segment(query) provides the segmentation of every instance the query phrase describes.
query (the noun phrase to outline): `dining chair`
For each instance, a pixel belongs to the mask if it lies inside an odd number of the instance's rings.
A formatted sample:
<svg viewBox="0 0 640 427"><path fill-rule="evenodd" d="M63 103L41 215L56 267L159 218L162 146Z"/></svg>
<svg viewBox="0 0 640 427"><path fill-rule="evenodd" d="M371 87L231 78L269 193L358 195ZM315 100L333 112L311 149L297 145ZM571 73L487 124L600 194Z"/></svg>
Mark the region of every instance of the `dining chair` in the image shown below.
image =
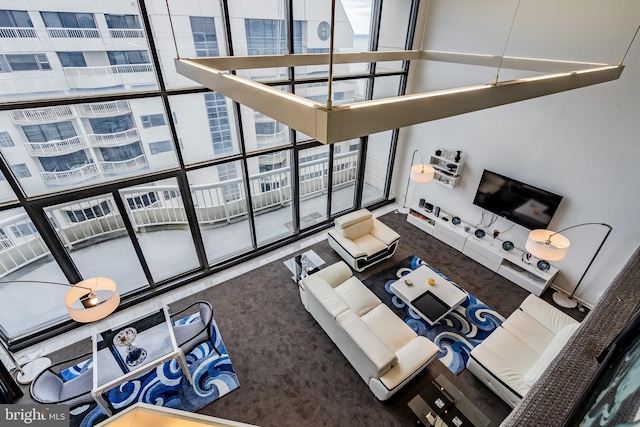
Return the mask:
<svg viewBox="0 0 640 427"><path fill-rule="evenodd" d="M171 314L171 318L174 322L173 328L176 341L178 345L183 351L186 356L189 353L200 344L204 342L209 341L218 355L221 356L220 352L217 348L212 338L212 332L213 310L211 304L206 301L197 301L192 304L177 312ZM199 318L193 322L182 324L175 324L175 320L178 315L191 310L198 306Z"/></svg>
<svg viewBox="0 0 640 427"><path fill-rule="evenodd" d="M84 358L89 358L93 354L89 352L54 364L40 373L31 383L30 388L30 395L35 402L46 404L66 404L73 406L83 403L93 402L94 400L91 394L93 383L93 367L89 368L76 377L65 381L60 372L74 365L69 362Z"/></svg>

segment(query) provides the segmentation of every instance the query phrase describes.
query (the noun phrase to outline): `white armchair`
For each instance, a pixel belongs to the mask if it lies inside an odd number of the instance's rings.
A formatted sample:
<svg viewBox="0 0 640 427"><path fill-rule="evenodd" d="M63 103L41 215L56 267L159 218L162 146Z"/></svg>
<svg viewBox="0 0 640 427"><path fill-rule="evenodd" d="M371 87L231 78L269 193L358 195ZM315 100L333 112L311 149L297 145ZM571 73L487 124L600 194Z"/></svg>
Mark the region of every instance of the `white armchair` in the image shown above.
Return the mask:
<svg viewBox="0 0 640 427"><path fill-rule="evenodd" d="M334 229L329 232L328 240L330 245L347 263L350 267L359 272L376 263L391 257L396 251L400 235L377 219L365 208L334 219Z"/></svg>

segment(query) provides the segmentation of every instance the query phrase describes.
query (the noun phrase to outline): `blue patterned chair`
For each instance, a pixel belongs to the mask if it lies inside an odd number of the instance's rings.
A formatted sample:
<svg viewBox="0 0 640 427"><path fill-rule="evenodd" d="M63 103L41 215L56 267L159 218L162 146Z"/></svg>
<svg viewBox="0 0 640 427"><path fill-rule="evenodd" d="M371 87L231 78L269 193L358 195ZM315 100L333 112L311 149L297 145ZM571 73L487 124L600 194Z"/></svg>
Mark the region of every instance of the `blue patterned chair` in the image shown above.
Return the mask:
<svg viewBox="0 0 640 427"><path fill-rule="evenodd" d="M73 365L71 362L82 358L86 359L91 357L92 353L86 353L70 359L62 361L52 365L37 376L30 385L30 395L35 402L46 404L67 404L72 406L84 403L89 403L94 401L91 392L93 384L93 366L89 368L74 378L67 381L61 376L59 372Z"/></svg>

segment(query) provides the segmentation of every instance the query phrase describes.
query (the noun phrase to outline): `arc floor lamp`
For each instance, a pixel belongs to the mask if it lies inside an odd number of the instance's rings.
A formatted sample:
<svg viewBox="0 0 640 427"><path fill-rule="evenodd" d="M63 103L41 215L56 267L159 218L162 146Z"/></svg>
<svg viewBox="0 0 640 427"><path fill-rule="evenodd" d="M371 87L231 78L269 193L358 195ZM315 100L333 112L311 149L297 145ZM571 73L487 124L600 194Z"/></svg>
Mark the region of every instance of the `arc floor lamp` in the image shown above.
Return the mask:
<svg viewBox="0 0 640 427"><path fill-rule="evenodd" d="M611 226L607 224L594 222L579 224L565 228L557 232L539 229L530 232L525 246L526 250L537 258L549 261L557 261L561 260L565 257L570 245L570 241L565 236L559 233L575 228L590 225L599 225L608 228L607 232L579 280L569 296L557 290L553 295L553 299L556 304L562 307L569 308L574 308L578 306L578 302L572 298L579 287L612 230Z"/></svg>
<svg viewBox="0 0 640 427"><path fill-rule="evenodd" d="M410 170L409 179L408 179L404 197L403 208L404 210L406 208L406 204L408 197L409 185L411 181L418 183L428 183L432 181L434 177L435 171L431 165L425 164L421 154L419 150L415 150L413 153L411 162L410 166ZM416 154L420 154L420 164L414 164Z"/></svg>
<svg viewBox="0 0 640 427"><path fill-rule="evenodd" d="M70 287L64 298L65 305L70 316L74 320L81 323L88 323L97 321L106 317L116 309L121 301L115 282L111 279L104 277L94 277L79 282L73 285L65 283L31 280L20 280L2 281L0 284L11 283L28 283L60 285ZM19 362L15 359L3 340L0 340L5 351L16 367L16 380L22 384L29 384L36 375L51 365L51 360L46 357L38 357L21 366Z"/></svg>

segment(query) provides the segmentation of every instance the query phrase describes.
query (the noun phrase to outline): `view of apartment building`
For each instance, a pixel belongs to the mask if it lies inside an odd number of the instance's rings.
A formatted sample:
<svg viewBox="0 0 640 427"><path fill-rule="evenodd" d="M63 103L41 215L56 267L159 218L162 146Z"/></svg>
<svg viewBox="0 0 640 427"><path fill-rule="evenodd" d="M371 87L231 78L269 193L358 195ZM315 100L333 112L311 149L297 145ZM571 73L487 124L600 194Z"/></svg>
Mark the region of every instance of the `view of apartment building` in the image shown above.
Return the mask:
<svg viewBox="0 0 640 427"><path fill-rule="evenodd" d="M0 216L0 276L8 280L46 280L67 283L73 277L113 276L122 294L140 293L195 271L205 272L213 266L292 236L354 206L384 200L388 188L390 152L395 137L392 131L368 137L377 143L363 152L361 139L324 146L268 117L238 104L175 73L174 57L235 56L328 52L330 31L328 2L296 1L292 11L284 11L279 1L226 1L228 19L218 2L169 2L153 0L140 4L130 1L74 0L56 4L45 0L22 2L0 1L0 100L13 106L0 112L0 151L12 178L0 180L0 201L6 205ZM335 104L398 95L406 70L402 63L375 67L371 64L336 65L332 99ZM300 67L241 71L237 74L269 83L321 103L327 102L327 66ZM21 285L2 285L7 309L0 317L0 329L6 338L27 334L45 325L66 320L64 313L39 312L38 304L31 304L29 316L20 316L9 307L20 307L24 296ZM337 51L361 51L373 47L371 34L355 34L345 8L338 4L334 44ZM38 200L48 227L66 253L62 257L73 264L59 269L60 257L52 257L49 245L32 221L32 212L16 205L21 201ZM376 44L403 50L406 33L399 44L394 37L376 39ZM157 241L162 234L181 244L165 246ZM98 270L86 257L101 259ZM16 185L23 196L16 197ZM82 189L82 198L73 194Z"/></svg>

